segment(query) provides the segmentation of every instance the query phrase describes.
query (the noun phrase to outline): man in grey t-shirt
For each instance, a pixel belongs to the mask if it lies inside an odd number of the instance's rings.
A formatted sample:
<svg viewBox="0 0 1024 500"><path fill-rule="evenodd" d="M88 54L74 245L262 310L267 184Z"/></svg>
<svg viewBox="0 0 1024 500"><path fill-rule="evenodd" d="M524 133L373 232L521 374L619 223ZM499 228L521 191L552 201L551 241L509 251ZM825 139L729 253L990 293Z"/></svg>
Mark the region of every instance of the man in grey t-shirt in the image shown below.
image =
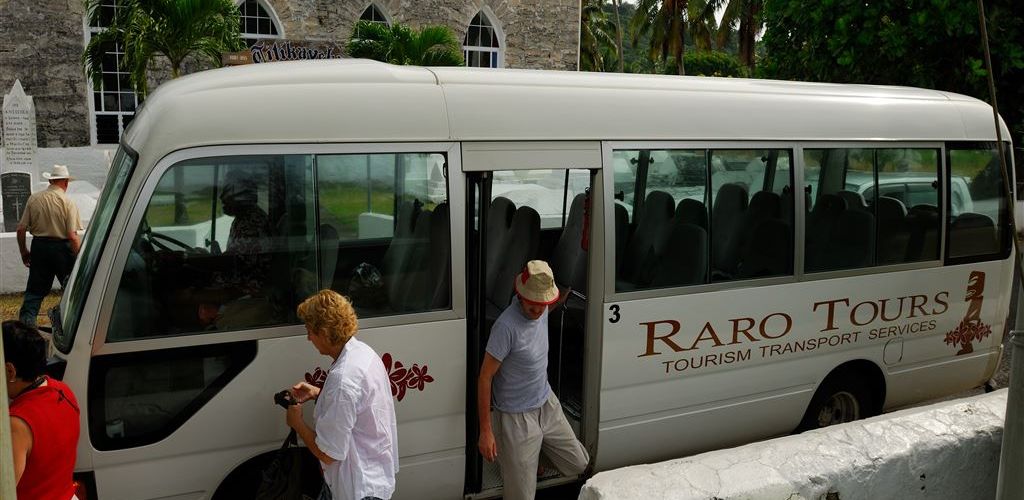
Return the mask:
<svg viewBox="0 0 1024 500"><path fill-rule="evenodd" d="M567 476L576 476L584 471L589 461L589 454L575 436L547 380L548 338L548 310L562 301L551 270L546 262L534 259L515 280L516 300L504 310L492 327L478 381L478 411L480 426L478 447L485 460L499 462L504 482L504 498L511 500L534 498L539 458L542 451L561 473Z"/></svg>

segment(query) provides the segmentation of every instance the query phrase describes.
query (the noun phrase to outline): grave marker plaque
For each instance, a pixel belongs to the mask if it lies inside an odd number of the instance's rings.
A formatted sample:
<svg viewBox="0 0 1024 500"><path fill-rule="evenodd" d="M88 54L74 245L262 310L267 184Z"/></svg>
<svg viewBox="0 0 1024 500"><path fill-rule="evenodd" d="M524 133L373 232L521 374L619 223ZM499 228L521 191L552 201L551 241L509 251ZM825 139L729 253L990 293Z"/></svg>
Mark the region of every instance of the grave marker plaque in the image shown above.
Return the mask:
<svg viewBox="0 0 1024 500"><path fill-rule="evenodd" d="M40 176L36 164L37 148L36 119L33 98L25 94L20 81L16 80L10 92L3 97L2 109L0 107L3 154L0 173L0 207L5 231L14 231L24 209L24 205L32 191L32 178Z"/></svg>
<svg viewBox="0 0 1024 500"><path fill-rule="evenodd" d="M4 154L3 168L5 172L18 171L27 172L38 178L40 174L35 163L37 152L36 116L32 97L26 95L19 81L16 80L10 92L4 96L2 108L2 123Z"/></svg>
<svg viewBox="0 0 1024 500"><path fill-rule="evenodd" d="M31 193L31 175L24 172L5 172L0 175L0 194L2 198L4 221L3 227L5 232L15 232Z"/></svg>

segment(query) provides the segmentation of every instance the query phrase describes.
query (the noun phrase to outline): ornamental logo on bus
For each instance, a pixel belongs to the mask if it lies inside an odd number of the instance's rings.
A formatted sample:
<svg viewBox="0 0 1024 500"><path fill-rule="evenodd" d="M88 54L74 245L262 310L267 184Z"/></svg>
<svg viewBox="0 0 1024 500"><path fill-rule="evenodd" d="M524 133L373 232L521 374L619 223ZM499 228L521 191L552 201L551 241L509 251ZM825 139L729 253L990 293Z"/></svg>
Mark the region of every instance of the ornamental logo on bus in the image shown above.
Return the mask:
<svg viewBox="0 0 1024 500"><path fill-rule="evenodd" d="M980 271L972 271L968 280L965 299L968 304L968 308L964 317L956 328L945 335L945 343L955 347L959 345L960 349L955 355L963 355L973 352L972 342L982 340L991 334L991 326L981 321L981 310L984 299L985 273Z"/></svg>

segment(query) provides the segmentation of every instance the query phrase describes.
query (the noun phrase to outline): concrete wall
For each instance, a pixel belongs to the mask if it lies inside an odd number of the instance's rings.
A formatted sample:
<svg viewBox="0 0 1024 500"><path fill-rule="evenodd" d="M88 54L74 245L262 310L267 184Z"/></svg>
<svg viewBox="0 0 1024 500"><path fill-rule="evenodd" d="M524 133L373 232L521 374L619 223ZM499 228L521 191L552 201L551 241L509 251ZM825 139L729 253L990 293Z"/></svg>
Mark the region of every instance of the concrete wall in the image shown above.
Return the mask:
<svg viewBox="0 0 1024 500"><path fill-rule="evenodd" d="M986 499L995 495L1007 394L1005 389L990 394L891 413L862 421L661 463L628 467L597 474L586 483L579 496L581 500L670 498L677 499L742 498L792 500L847 500L888 498L911 499Z"/></svg>

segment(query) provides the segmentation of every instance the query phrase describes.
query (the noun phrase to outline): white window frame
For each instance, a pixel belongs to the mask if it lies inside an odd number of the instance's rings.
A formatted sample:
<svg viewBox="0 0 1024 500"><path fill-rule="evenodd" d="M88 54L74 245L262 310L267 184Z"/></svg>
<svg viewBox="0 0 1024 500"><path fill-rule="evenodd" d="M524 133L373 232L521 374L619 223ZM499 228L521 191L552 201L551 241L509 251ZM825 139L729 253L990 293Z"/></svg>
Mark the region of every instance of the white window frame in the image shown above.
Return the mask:
<svg viewBox="0 0 1024 500"><path fill-rule="evenodd" d="M383 6L376 2L371 2L361 11L359 20L363 20L363 17L369 9L374 9L384 20L371 20L370 22L380 23L390 27L393 23L392 17Z"/></svg>
<svg viewBox="0 0 1024 500"><path fill-rule="evenodd" d="M90 145L117 145L126 128L125 116L134 117L136 111L122 111L119 106L116 111L96 110L95 96L98 92L102 103L104 90L102 80L99 89L94 87L92 79L87 77L86 81L87 89L86 97L89 114L89 123ZM118 141L107 143L98 142L97 116L116 116L118 128ZM83 16L83 36L84 46L87 46L93 35L104 31L106 27L94 27L90 25L88 13ZM140 104L136 93L130 89L126 92L119 86L116 91L119 95L119 100L127 96L135 100L135 110ZM118 8L115 0L108 0L108 4ZM127 73L119 69L113 73L120 75Z"/></svg>
<svg viewBox="0 0 1024 500"><path fill-rule="evenodd" d="M247 33L247 32L240 30L240 37L247 41L272 40L285 39L285 34L284 29L279 16L275 9L269 3L264 0L253 0L264 10L277 33L276 35L270 34ZM236 0L235 4L239 11L240 21L246 17L254 17L252 16L243 16L240 9L247 0Z"/></svg>
<svg viewBox="0 0 1024 500"><path fill-rule="evenodd" d="M506 43L506 36L500 24L496 20L497 18L493 11L490 7L485 5L478 11L474 14L466 24L467 27L462 46L464 58L468 66L469 56L469 52L476 52L487 53L490 57L493 53L493 58L489 57L495 64L488 68L503 68L505 63L504 59L504 55ZM498 41L498 47L465 45L469 34L469 28L473 26L472 21L479 15L490 24L489 28L493 30L494 34Z"/></svg>

